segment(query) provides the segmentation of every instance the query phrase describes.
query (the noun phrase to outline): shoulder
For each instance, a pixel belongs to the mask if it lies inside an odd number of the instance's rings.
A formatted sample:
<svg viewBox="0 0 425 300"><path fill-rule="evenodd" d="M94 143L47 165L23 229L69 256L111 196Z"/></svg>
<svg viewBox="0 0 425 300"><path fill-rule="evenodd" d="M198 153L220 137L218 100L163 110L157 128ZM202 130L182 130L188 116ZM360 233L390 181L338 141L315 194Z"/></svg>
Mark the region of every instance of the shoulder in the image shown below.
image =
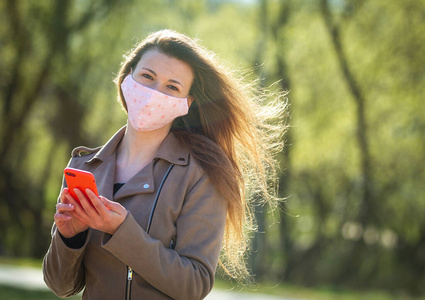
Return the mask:
<svg viewBox="0 0 425 300"><path fill-rule="evenodd" d="M188 165L187 163L188 168L188 172L196 178L198 178L198 179L205 175L205 171L203 167L202 166L202 162L195 156L191 153L189 155Z"/></svg>
<svg viewBox="0 0 425 300"><path fill-rule="evenodd" d="M185 139L184 143L189 152L189 157L186 174L189 181L188 188L190 189L201 184L205 184L209 185L211 189L218 191L220 187L218 183L222 183L223 179L235 174L234 168L227 156L214 141L204 136L198 135L193 135L189 138Z"/></svg>
<svg viewBox="0 0 425 300"><path fill-rule="evenodd" d="M86 165L87 163L95 161L96 156L101 149L103 147L91 148L86 147L82 146L80 146L72 150L71 155L71 159L68 166L71 167L78 169L86 169Z"/></svg>
<svg viewBox="0 0 425 300"><path fill-rule="evenodd" d="M89 148L84 146L81 146L74 148L71 153L71 157L73 158L77 157L86 156L93 154L95 154L103 147Z"/></svg>
<svg viewBox="0 0 425 300"><path fill-rule="evenodd" d="M217 143L205 136L197 134L188 134L182 136L181 140L184 145L188 148L190 153L191 161L196 169L206 173L209 175L215 174L217 170L222 169L226 169L228 170L233 169L233 166L225 152L221 149Z"/></svg>

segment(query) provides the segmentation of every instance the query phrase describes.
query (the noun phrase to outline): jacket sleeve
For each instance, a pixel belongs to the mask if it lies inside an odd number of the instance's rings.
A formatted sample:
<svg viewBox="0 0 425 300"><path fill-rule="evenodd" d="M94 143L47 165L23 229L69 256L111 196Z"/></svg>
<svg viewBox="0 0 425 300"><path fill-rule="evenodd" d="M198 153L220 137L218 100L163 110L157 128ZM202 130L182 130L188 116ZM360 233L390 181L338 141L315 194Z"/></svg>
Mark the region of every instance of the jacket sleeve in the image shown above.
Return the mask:
<svg viewBox="0 0 425 300"><path fill-rule="evenodd" d="M174 299L202 299L211 291L214 281L214 276L221 248L227 214L225 202L204 174L188 193L176 224L177 232L177 241L175 249L168 249L158 240L151 238L139 225L130 213L117 231L113 236L104 236L104 242L103 247L129 266L153 286Z"/></svg>
<svg viewBox="0 0 425 300"><path fill-rule="evenodd" d="M49 249L44 258L43 263L43 272L44 280L47 285L54 293L60 297L66 297L74 295L80 292L84 288L85 284L84 267L82 261L85 248L89 237L86 238L86 242L83 247L76 249L69 248L64 242L55 225L53 225L52 234L52 240Z"/></svg>
<svg viewBox="0 0 425 300"><path fill-rule="evenodd" d="M47 285L54 293L60 297L66 297L74 295L80 292L85 287L85 279L83 261L83 256L91 230L88 230L88 235L85 239L83 246L77 249L73 249L66 245L55 224L53 224L51 234L52 238L51 243L43 261L43 272L44 280ZM65 181L63 179L61 190L66 186Z"/></svg>

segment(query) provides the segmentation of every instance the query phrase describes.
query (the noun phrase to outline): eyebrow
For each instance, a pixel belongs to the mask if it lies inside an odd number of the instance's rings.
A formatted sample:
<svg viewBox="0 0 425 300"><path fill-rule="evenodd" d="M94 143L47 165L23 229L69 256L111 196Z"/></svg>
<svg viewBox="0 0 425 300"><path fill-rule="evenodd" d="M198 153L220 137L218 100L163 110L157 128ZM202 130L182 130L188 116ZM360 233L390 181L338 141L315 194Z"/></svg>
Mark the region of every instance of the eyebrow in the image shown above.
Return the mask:
<svg viewBox="0 0 425 300"><path fill-rule="evenodd" d="M150 72L155 76L157 76L156 72L149 68L144 67L141 69L144 69ZM174 83L175 83L183 87L183 85L178 81L174 79L170 79L167 81Z"/></svg>

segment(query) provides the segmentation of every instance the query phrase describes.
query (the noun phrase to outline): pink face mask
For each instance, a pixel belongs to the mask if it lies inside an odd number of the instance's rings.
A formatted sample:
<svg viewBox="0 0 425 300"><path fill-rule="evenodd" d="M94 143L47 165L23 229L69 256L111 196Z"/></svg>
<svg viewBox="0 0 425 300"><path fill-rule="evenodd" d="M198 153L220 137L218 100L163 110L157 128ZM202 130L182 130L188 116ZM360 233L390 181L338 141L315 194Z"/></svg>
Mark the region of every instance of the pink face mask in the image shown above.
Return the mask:
<svg viewBox="0 0 425 300"><path fill-rule="evenodd" d="M187 98L180 98L169 96L153 89L144 86L134 80L130 73L124 80L121 85L121 87L127 106L128 118L133 128L139 131L150 131L161 128L169 124L176 118L188 114L188 107Z"/></svg>

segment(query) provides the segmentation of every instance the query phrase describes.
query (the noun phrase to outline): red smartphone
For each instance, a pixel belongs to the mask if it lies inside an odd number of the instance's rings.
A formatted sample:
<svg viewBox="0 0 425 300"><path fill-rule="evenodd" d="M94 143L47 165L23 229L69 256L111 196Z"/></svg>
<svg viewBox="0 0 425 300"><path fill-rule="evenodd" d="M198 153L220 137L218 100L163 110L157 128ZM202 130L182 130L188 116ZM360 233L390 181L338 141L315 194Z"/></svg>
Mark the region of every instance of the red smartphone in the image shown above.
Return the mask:
<svg viewBox="0 0 425 300"><path fill-rule="evenodd" d="M98 192L94 175L90 172L72 168L64 168L64 173L66 182L70 193L76 201L80 202L77 196L74 191L75 187L76 188L80 189L83 194L84 194L88 200L89 198L85 191L88 188L94 192L98 197Z"/></svg>

